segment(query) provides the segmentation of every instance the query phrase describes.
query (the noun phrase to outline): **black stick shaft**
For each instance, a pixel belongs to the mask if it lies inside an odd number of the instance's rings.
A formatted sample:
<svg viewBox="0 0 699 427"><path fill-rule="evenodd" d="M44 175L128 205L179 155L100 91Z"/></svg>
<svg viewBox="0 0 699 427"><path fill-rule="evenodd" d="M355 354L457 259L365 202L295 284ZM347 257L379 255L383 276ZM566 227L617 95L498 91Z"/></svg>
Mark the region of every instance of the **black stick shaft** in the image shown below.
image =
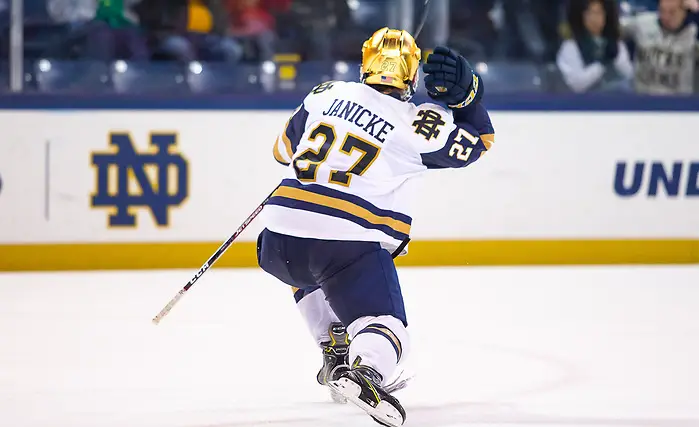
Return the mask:
<svg viewBox="0 0 699 427"><path fill-rule="evenodd" d="M416 39L417 39L423 28L426 22L429 12L429 6L430 0L425 0L423 8L423 11L421 20L415 32L414 37Z"/></svg>
<svg viewBox="0 0 699 427"><path fill-rule="evenodd" d="M396 248L392 254L392 258L396 259L395 258L400 255L403 250L408 244L411 239L410 238L406 238L406 239L402 241L400 245Z"/></svg>

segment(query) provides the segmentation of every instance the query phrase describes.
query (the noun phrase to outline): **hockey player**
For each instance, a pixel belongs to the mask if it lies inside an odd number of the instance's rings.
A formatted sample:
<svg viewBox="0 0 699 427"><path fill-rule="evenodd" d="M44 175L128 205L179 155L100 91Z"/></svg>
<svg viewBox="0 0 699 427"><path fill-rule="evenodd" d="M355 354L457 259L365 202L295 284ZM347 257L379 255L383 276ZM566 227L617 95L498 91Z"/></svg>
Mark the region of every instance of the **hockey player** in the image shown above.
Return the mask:
<svg viewBox="0 0 699 427"><path fill-rule="evenodd" d="M261 268L292 287L297 304L311 332L324 353L324 364L318 375L318 382L328 385L338 396L359 406L383 426L401 426L406 417L403 407L389 392L397 387L387 383L410 348L406 313L392 253L404 255L412 221L408 202L411 197L409 182L428 169L465 167L480 158L493 144L494 132L487 111L479 102L483 89L482 81L463 57L444 47L437 47L424 64L425 82L430 98L448 107L428 103L417 106L409 102L417 87L421 53L412 36L405 31L382 28L363 44L360 83L336 81L324 83L314 88L292 115L277 138L273 152L276 160L287 166L287 175L269 201L263 214L266 227L257 240L258 261ZM458 185L454 190L461 197L468 197L466 187Z"/></svg>

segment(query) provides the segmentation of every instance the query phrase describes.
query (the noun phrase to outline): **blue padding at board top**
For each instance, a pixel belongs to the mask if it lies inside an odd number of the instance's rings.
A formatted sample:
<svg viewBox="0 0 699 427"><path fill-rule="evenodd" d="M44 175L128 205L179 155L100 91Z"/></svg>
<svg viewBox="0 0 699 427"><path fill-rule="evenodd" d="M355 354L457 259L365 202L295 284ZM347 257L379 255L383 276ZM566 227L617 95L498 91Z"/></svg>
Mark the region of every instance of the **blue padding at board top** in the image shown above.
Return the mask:
<svg viewBox="0 0 699 427"><path fill-rule="evenodd" d="M93 96L24 94L0 95L0 110L159 110L294 110L307 94L290 92L282 94L247 94L220 96L211 95L191 96L159 96L99 95ZM699 97L688 97L668 96L658 97L634 95L588 94L584 95L562 94L492 94L486 96L483 101L488 109L494 111L609 111L628 112L699 111ZM417 104L432 101L424 96L418 96L412 101Z"/></svg>

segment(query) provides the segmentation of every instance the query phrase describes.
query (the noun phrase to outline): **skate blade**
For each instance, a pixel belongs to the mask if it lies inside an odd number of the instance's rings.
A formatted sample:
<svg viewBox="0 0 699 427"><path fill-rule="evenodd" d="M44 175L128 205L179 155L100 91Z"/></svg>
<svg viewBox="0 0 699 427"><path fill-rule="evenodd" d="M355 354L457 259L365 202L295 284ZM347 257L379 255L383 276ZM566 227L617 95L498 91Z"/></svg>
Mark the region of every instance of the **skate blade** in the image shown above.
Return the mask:
<svg viewBox="0 0 699 427"><path fill-rule="evenodd" d="M333 401L334 402L340 404L345 404L347 403L347 399L341 394L334 390L335 389L330 388L330 395Z"/></svg>
<svg viewBox="0 0 699 427"><path fill-rule="evenodd" d="M404 421L398 410L385 401L381 401L376 408L371 406L360 399L361 387L355 383L346 378L340 378L339 380L328 382L328 386L357 406L369 415L375 418L389 427L399 427L403 425Z"/></svg>

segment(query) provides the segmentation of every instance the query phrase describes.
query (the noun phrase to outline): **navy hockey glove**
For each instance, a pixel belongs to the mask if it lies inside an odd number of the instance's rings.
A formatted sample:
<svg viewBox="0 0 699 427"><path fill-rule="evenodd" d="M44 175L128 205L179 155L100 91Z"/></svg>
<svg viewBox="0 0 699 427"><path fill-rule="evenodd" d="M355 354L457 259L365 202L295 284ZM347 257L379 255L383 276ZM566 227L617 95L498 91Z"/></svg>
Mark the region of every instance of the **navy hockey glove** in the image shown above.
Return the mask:
<svg viewBox="0 0 699 427"><path fill-rule="evenodd" d="M456 52L444 46L438 46L428 57L422 69L425 74L425 85L429 95L433 100L444 103L454 109L466 107L479 101L483 91L481 79L472 69L467 60Z"/></svg>

